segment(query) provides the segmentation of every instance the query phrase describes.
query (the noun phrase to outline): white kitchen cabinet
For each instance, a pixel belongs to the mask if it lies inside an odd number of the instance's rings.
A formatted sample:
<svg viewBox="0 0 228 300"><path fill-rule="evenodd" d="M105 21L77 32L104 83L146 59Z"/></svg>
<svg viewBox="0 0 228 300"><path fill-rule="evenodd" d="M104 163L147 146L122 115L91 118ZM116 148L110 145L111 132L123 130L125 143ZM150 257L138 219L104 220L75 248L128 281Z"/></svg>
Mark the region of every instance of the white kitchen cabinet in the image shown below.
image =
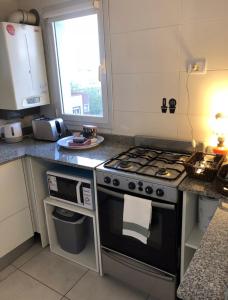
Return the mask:
<svg viewBox="0 0 228 300"><path fill-rule="evenodd" d="M15 214L16 215L11 216L0 223L0 257L2 257L10 252L27 240L32 237L34 233L33 231L29 207L28 207L24 209Z"/></svg>
<svg viewBox="0 0 228 300"><path fill-rule="evenodd" d="M0 88L0 109L16 110L48 104L50 103L49 98L48 86L46 72L45 61L41 28L37 26L1 22L0 25Z"/></svg>
<svg viewBox="0 0 228 300"><path fill-rule="evenodd" d="M0 257L2 257L33 236L34 233L31 219L29 203L27 193L22 162L21 160L16 160L11 162L4 164L0 166L0 235Z"/></svg>
<svg viewBox="0 0 228 300"><path fill-rule="evenodd" d="M0 166L0 196L1 194L0 201L0 222L12 215L28 206L28 201L23 170L22 164L21 160L17 160Z"/></svg>

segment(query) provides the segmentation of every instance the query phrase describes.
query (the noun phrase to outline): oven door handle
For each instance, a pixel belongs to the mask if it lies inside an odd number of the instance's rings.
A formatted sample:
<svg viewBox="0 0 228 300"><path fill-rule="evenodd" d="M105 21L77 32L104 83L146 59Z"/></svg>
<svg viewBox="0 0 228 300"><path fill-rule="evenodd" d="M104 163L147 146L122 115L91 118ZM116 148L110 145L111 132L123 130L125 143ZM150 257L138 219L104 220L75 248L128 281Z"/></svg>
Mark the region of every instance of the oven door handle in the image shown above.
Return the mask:
<svg viewBox="0 0 228 300"><path fill-rule="evenodd" d="M97 189L99 191L114 197L121 198L119 199L124 199L124 194L112 191L102 187L98 186ZM162 203L153 201L150 200L153 207L156 207L164 209L175 210L175 205L173 204Z"/></svg>

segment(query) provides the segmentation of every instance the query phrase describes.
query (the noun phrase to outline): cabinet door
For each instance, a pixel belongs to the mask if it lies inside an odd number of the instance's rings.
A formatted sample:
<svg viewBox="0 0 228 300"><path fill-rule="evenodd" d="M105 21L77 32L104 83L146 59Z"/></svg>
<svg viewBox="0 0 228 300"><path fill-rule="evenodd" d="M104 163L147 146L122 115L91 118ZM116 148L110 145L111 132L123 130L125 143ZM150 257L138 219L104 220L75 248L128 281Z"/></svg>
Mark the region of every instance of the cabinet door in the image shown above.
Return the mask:
<svg viewBox="0 0 228 300"><path fill-rule="evenodd" d="M41 96L40 98L41 104L49 103L48 96L48 86L46 73L45 58L44 53L42 36L41 29L40 27L32 26L27 26L26 29L26 38L28 46L28 53L30 65L31 72L31 76L33 91L33 95L36 96Z"/></svg>
<svg viewBox="0 0 228 300"><path fill-rule="evenodd" d="M15 95L16 101L15 105L15 109L23 109L23 101L30 96L33 96L33 90L31 76L31 71L28 54L28 44L26 38L26 26L22 26L21 24L13 24L14 32L15 33L11 34L7 30L8 23L5 23L6 28L5 29L5 35L8 52L10 65L11 74L13 82L13 87Z"/></svg>
<svg viewBox="0 0 228 300"><path fill-rule="evenodd" d="M0 222L9 217L20 211L26 207L28 207L28 200L23 169L21 160L17 160L0 166L0 196L1 194L0 201Z"/></svg>
<svg viewBox="0 0 228 300"><path fill-rule="evenodd" d="M33 232L29 208L28 207L16 214L8 218L1 222L0 223L0 257L2 257L33 236Z"/></svg>

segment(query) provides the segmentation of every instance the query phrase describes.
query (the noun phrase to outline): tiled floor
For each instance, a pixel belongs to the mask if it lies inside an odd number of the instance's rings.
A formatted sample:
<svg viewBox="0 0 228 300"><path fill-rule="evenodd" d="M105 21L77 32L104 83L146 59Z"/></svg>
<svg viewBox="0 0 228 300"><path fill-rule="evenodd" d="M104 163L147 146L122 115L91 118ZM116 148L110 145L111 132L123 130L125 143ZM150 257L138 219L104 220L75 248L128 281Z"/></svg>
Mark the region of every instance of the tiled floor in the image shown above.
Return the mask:
<svg viewBox="0 0 228 300"><path fill-rule="evenodd" d="M39 243L36 243L25 253L4 270L0 272L0 300L88 300L149 300L148 296L138 291L136 291L109 277L101 277L96 273L62 258L50 252L48 248L42 249Z"/></svg>

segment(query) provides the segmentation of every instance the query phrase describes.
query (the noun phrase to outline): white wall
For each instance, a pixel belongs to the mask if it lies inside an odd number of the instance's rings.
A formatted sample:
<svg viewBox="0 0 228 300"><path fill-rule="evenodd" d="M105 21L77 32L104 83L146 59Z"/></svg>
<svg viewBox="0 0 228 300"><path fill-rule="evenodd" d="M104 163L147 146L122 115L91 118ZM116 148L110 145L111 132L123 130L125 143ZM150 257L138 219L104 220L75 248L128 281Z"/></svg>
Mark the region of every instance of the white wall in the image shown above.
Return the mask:
<svg viewBox="0 0 228 300"><path fill-rule="evenodd" d="M204 139L211 134L210 127L210 117L215 114L212 110L213 92L217 87L226 89L227 97L226 105L228 109L228 20L226 16L228 9L228 0L145 0L141 1L133 0L110 0L110 16L112 52L114 99L114 132L118 133L145 134L183 139L191 139L190 128L186 115L187 111L186 71L186 61L192 58L207 58L209 72L205 75L192 75L189 79L190 105L190 117L194 131L195 139ZM162 97L177 99L178 107L175 115L167 114L161 114L160 109Z"/></svg>
<svg viewBox="0 0 228 300"><path fill-rule="evenodd" d="M211 117L215 115L216 110L220 111L222 107L218 107L218 101L215 94L222 93L227 95L227 100L223 105L223 111L226 107L228 115L228 22L227 16L228 6L228 0L109 0L110 31L113 80L113 133L129 135L140 134L147 134L155 136L183 139L191 139L190 126L186 115L188 106L186 86L186 61L193 58L206 58L208 63L208 71L206 75L193 75L189 77L189 87L190 101L189 105L190 117L194 131L194 137L198 140L206 140L211 134ZM177 110L175 114L162 114L160 108L163 96L169 99L173 97L177 100ZM42 7L51 4L65 1L57 0L19 0L20 7Z"/></svg>
<svg viewBox="0 0 228 300"><path fill-rule="evenodd" d="M18 5L18 1L16 0L0 0L0 21L6 21L6 20L10 13L17 9Z"/></svg>

